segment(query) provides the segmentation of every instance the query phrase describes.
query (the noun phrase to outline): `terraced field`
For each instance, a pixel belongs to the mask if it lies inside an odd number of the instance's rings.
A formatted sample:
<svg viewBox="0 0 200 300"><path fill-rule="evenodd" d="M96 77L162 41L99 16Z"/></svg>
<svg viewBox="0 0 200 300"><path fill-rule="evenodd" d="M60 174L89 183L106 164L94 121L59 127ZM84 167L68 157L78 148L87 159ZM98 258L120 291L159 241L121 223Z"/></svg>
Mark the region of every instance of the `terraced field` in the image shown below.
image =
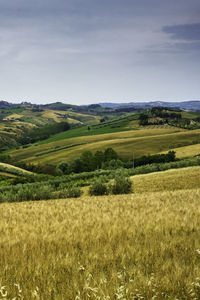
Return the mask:
<svg viewBox="0 0 200 300"><path fill-rule="evenodd" d="M29 162L37 163L37 162L54 164L64 160L69 161L80 156L83 151L88 150L94 151L111 147L118 152L121 157L126 158L131 158L133 151L136 158L137 157L149 154L153 154L179 147L188 145L200 142L200 130L186 131L180 130L176 128L158 128L151 128L125 131L114 133L85 136L78 136L80 137L62 139L54 142L50 142L32 146L28 148L16 150L9 153L18 161L23 160Z"/></svg>
<svg viewBox="0 0 200 300"><path fill-rule="evenodd" d="M199 299L200 249L199 223L200 213L199 201L200 197L199 166L177 170L173 170L146 175L133 177L135 193L129 195L90 197L86 195L78 199L66 199L18 203L4 203L0 205L0 237L1 249L0 262L1 266L0 271L2 293L7 293L7 298L42 299L157 299Z"/></svg>

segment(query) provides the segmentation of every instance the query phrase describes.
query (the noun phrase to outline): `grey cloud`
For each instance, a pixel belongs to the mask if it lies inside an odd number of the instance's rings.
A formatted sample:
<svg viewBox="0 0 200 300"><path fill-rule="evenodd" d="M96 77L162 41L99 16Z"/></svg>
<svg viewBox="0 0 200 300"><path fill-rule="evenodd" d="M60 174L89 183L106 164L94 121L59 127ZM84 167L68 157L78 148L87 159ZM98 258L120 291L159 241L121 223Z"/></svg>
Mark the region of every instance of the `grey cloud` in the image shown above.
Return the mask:
<svg viewBox="0 0 200 300"><path fill-rule="evenodd" d="M173 39L182 40L187 40L191 41L200 40L200 23L195 23L197 24L185 24L170 26L166 26L163 28L163 32L173 35L171 36Z"/></svg>
<svg viewBox="0 0 200 300"><path fill-rule="evenodd" d="M182 24L189 23L191 18L195 21L198 9L200 5L199 0L169 0L165 1L157 0L32 0L0 0L0 66L2 71L0 75L0 97L19 97L23 96L29 99L54 97L58 99L80 99L79 103L107 97L116 100L122 98L135 97L142 98L142 92L145 98L155 97L155 91L160 90L162 86L165 92L165 86L169 86L172 69L176 75L178 67L177 57L180 56L180 65L185 67L186 71L193 68L194 59L185 63L185 51L192 52L199 47L195 39L170 38L177 35L175 26L162 27L168 24ZM184 67L182 73L177 78L177 86L184 78ZM192 76L199 74L199 70L192 72ZM200 89L194 86L192 90L196 91ZM173 66L172 61L176 55L176 60ZM150 90L143 88L146 84ZM173 91L176 92L176 85ZM152 94L148 93L152 89Z"/></svg>

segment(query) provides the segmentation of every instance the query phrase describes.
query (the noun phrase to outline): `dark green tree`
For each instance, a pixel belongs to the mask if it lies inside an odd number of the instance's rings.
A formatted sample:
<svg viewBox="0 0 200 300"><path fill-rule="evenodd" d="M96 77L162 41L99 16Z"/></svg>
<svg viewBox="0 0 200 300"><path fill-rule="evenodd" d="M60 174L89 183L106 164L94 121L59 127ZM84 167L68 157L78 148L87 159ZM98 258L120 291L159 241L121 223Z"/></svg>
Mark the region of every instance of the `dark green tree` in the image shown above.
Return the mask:
<svg viewBox="0 0 200 300"><path fill-rule="evenodd" d="M83 171L87 172L92 171L95 169L94 166L94 160L93 155L91 151L84 151L81 155L81 157L80 158L83 170Z"/></svg>
<svg viewBox="0 0 200 300"><path fill-rule="evenodd" d="M104 163L104 153L101 151L99 150L95 152L94 157L94 163L95 169L100 169L102 166L103 161Z"/></svg>
<svg viewBox="0 0 200 300"><path fill-rule="evenodd" d="M61 162L57 165L56 170L57 174L60 175L69 174L69 166L67 162Z"/></svg>
<svg viewBox="0 0 200 300"><path fill-rule="evenodd" d="M143 113L141 115L140 113L139 120L139 125L143 125L142 126L148 125L148 115Z"/></svg>
<svg viewBox="0 0 200 300"><path fill-rule="evenodd" d="M104 159L105 163L107 161L113 160L114 158L114 160L118 159L118 155L114 150L113 148L107 148L104 153Z"/></svg>

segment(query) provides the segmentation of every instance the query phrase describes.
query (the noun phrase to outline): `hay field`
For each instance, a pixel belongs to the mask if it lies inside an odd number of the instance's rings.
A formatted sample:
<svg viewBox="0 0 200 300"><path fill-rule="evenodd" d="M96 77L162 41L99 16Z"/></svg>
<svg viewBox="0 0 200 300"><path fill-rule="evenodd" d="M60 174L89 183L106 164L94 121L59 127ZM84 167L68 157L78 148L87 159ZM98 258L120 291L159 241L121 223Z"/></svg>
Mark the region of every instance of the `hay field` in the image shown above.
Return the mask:
<svg viewBox="0 0 200 300"><path fill-rule="evenodd" d="M134 151L136 157L144 155L157 153L165 150L169 150L175 147L187 144L191 144L199 138L200 130L178 132L174 129L160 129L157 128L153 129L132 130L124 132L86 136L82 136L74 138L70 138L45 144L30 147L25 149L21 149L10 152L16 161L22 160L35 163L39 162L44 163L50 163L54 164L64 160L69 161L80 156L83 151L88 150L94 151L99 150L104 150L105 148L112 147L122 158L131 158ZM48 153L38 157L38 153L48 150L50 148L51 154ZM73 148L62 149L58 151L58 147L68 146L66 145L73 145ZM56 149L55 154L51 149Z"/></svg>
<svg viewBox="0 0 200 300"><path fill-rule="evenodd" d="M69 123L80 123L80 124L84 122L95 123L99 120L99 117L91 115L78 113L73 112L69 111L65 111L53 110L45 109L41 114L41 116L45 119L51 119L57 122L58 122L62 121L61 116L67 116L67 118L66 118ZM75 119L73 119L73 117L77 118L77 120Z"/></svg>
<svg viewBox="0 0 200 300"><path fill-rule="evenodd" d="M131 177L133 181L134 185L134 192L137 193L154 192L163 191L167 191L165 190L171 191L183 189L189 189L200 188L200 166L190 167L178 169L173 169L165 171L154 173L139 175Z"/></svg>
<svg viewBox="0 0 200 300"><path fill-rule="evenodd" d="M193 156L200 155L200 144L193 144L195 145L191 145L177 148L171 149L174 150L176 152L176 156L179 158L191 157ZM166 153L166 151L161 152L164 153Z"/></svg>
<svg viewBox="0 0 200 300"><path fill-rule="evenodd" d="M7 300L21 295L25 299L152 299L200 299L199 283L200 265L200 235L200 208L199 204L200 194L200 182L198 188L169 191L151 192L154 188L156 174L144 175L154 180L144 181L144 185L149 184L149 191L127 195L95 197L84 196L78 199L65 199L35 202L16 203L8 204L4 203L0 205L1 218L0 223L0 279L3 293L8 292ZM184 182L192 176L192 170L196 175L199 169L195 168L190 168L181 171L186 176ZM180 188L179 178L174 169L174 189ZM142 186L136 181L142 176L136 176L134 180L135 186ZM162 172L168 178L170 171ZM192 180L199 180L195 174Z"/></svg>

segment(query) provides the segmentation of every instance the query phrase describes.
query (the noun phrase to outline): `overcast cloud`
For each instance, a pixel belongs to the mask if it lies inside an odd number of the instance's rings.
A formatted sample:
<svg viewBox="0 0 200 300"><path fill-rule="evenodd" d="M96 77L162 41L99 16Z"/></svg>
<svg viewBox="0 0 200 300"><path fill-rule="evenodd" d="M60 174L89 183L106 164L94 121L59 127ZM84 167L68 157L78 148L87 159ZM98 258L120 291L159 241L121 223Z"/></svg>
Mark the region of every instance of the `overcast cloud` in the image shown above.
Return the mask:
<svg viewBox="0 0 200 300"><path fill-rule="evenodd" d="M164 100L171 101L200 99L199 79L200 75L200 4L199 0L169 0L165 1L157 0L38 0L31 1L25 0L0 0L0 98L12 102L30 101L34 103L43 103L61 101L66 103L83 104L110 101L116 102Z"/></svg>

